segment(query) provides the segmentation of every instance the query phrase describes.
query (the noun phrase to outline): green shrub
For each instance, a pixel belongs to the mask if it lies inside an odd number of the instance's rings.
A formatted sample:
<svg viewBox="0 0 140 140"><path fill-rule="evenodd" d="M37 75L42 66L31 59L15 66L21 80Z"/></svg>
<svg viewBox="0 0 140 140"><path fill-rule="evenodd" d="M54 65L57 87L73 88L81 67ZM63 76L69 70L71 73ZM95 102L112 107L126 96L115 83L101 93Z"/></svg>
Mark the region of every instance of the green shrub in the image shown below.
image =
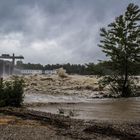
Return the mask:
<svg viewBox="0 0 140 140"><path fill-rule="evenodd" d="M24 82L23 79L18 78L20 77L15 76L12 81L5 81L5 83L1 77L0 82L0 105L1 107L8 106L20 107L23 101L23 96L24 90L23 91L24 86Z"/></svg>

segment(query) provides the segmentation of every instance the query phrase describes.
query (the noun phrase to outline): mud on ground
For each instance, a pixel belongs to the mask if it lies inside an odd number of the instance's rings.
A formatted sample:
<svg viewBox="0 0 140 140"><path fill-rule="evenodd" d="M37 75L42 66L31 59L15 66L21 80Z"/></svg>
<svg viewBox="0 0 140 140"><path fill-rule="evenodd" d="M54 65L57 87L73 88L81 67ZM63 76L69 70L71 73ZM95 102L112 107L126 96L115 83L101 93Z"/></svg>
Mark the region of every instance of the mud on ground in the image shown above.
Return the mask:
<svg viewBox="0 0 140 140"><path fill-rule="evenodd" d="M15 114L15 115L8 113L4 113L6 114L0 114L0 140L75 140L66 136L60 135L59 135L55 127L51 125L48 123L43 123L42 121L38 121L38 120L26 117L24 115L19 117L19 116Z"/></svg>
<svg viewBox="0 0 140 140"><path fill-rule="evenodd" d="M89 140L128 140L126 139L133 140L139 140L140 138L140 122L138 121L129 121L125 122L113 121L99 121L95 120L89 121L72 119L68 117L46 113L34 111L24 109L6 108L1 108L0 111L3 115L1 113L0 121L0 134L2 139L5 140L9 138L16 140L20 140L22 139L26 140L30 139L30 140L34 139L39 140L37 139L45 140L43 139L58 140L56 139L63 140L72 140L76 139Z"/></svg>

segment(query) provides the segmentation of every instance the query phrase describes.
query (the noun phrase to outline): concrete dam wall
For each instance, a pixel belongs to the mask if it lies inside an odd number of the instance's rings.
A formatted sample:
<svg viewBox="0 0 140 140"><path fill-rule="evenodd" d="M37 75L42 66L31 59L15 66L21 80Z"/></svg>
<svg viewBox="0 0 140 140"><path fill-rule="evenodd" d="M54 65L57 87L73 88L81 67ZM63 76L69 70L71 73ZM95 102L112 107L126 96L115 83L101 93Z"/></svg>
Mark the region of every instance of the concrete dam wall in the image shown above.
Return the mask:
<svg viewBox="0 0 140 140"><path fill-rule="evenodd" d="M3 76L12 75L14 71L14 67L12 63L13 62L8 61L0 60L0 76Z"/></svg>

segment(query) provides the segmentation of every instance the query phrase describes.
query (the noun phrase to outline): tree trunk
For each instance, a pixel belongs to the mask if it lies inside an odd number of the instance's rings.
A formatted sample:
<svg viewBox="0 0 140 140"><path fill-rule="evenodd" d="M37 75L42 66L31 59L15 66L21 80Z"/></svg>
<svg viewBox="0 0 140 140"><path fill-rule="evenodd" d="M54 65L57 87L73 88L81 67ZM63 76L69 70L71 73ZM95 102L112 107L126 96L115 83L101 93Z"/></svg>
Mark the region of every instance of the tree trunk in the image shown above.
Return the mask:
<svg viewBox="0 0 140 140"><path fill-rule="evenodd" d="M128 63L127 56L125 56L125 64L124 77L124 81L122 89L122 97L126 97L129 96L128 85Z"/></svg>

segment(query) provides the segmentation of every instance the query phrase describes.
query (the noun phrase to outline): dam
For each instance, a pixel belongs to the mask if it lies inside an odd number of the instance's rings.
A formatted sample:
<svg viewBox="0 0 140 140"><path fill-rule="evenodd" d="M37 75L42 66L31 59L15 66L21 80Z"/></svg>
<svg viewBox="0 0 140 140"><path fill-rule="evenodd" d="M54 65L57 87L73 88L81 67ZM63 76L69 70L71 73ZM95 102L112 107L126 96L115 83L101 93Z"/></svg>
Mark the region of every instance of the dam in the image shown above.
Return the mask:
<svg viewBox="0 0 140 140"><path fill-rule="evenodd" d="M14 67L13 68L12 62L8 61L0 60L0 76L3 77L7 75L12 75Z"/></svg>
<svg viewBox="0 0 140 140"><path fill-rule="evenodd" d="M9 75L16 74L17 72L17 75L19 71L15 66L15 60L18 59L24 59L24 57L22 56L15 56L14 53L11 57L9 54L2 54L0 57L0 77L8 76ZM12 61L9 61L10 58Z"/></svg>

